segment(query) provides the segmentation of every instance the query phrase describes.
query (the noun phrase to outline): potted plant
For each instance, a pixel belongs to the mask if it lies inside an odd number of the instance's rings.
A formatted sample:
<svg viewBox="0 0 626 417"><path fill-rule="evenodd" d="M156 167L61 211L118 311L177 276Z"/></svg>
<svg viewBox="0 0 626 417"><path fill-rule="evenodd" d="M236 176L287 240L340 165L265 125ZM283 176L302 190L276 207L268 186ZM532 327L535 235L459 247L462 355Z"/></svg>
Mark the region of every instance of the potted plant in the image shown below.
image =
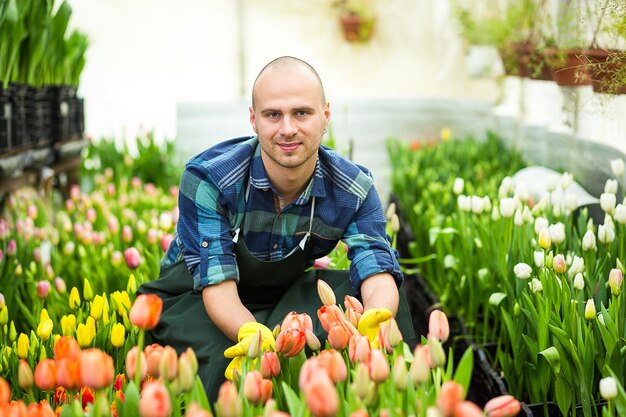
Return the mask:
<svg viewBox="0 0 626 417"><path fill-rule="evenodd" d="M344 37L349 42L363 42L368 41L371 37L375 27L376 17L370 0L337 0L334 5L340 10L339 21Z"/></svg>

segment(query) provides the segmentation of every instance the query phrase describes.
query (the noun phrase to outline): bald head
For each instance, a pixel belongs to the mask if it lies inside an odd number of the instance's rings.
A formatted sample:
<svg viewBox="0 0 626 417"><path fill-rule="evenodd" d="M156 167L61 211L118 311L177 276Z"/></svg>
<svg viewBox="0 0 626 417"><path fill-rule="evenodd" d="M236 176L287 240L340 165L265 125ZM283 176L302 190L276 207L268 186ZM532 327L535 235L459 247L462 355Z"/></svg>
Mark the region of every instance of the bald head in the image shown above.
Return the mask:
<svg viewBox="0 0 626 417"><path fill-rule="evenodd" d="M275 75L290 72L297 72L299 71L313 75L319 84L322 105L325 105L326 101L324 89L320 76L312 66L306 62L298 58L290 56L282 56L271 61L260 71L254 82L252 90L252 107L255 108L255 95L258 81L265 76Z"/></svg>

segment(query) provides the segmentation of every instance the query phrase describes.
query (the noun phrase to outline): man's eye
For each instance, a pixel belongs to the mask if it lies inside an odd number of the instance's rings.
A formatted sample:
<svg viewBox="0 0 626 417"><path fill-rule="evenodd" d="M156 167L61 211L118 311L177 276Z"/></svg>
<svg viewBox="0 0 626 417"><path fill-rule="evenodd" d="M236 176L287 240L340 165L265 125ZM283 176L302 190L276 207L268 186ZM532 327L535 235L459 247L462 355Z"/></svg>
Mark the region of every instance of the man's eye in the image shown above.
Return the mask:
<svg viewBox="0 0 626 417"><path fill-rule="evenodd" d="M307 111L303 110L297 112L297 116L302 117L307 115L308 113Z"/></svg>
<svg viewBox="0 0 626 417"><path fill-rule="evenodd" d="M267 117L272 118L277 118L281 115L277 112L271 112L273 113L269 113L268 112Z"/></svg>

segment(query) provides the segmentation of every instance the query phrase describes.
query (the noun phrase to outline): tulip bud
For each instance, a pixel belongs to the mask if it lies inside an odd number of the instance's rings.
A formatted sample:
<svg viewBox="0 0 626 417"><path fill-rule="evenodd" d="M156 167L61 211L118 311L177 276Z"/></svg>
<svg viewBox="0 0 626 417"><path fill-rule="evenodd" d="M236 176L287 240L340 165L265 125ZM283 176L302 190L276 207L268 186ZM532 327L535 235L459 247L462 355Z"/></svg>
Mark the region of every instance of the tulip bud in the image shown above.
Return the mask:
<svg viewBox="0 0 626 417"><path fill-rule="evenodd" d="M173 381L177 377L178 365L178 357L176 351L170 346L165 346L161 355L159 367L159 373L161 377L165 380L169 381Z"/></svg>
<svg viewBox="0 0 626 417"><path fill-rule="evenodd" d="M83 297L86 301L91 301L93 297L93 292L90 283L87 278L84 278Z"/></svg>
<svg viewBox="0 0 626 417"><path fill-rule="evenodd" d="M580 272L578 273L577 273L574 279L573 285L576 290L580 291L584 288L585 284L584 278L582 273Z"/></svg>
<svg viewBox="0 0 626 417"><path fill-rule="evenodd" d="M551 245L551 237L550 232L548 228L544 228L540 231L539 235L539 239L538 242L540 247L545 250L549 249Z"/></svg>
<svg viewBox="0 0 626 417"><path fill-rule="evenodd" d="M222 417L238 417L242 415L242 404L238 397L237 387L231 381L225 381L221 386L219 390L216 406L217 413Z"/></svg>
<svg viewBox="0 0 626 417"><path fill-rule="evenodd" d="M112 328L111 331L111 342L114 347L119 348L123 346L125 341L125 327L120 323L115 323Z"/></svg>
<svg viewBox="0 0 626 417"><path fill-rule="evenodd" d="M18 367L18 383L21 388L25 391L29 391L32 386L34 382L34 378L32 370L27 362L22 358Z"/></svg>
<svg viewBox="0 0 626 417"><path fill-rule="evenodd" d="M446 361L446 357L445 352L442 345L440 341L434 337L430 336L428 338L428 346L431 360L434 365L438 367L445 365Z"/></svg>
<svg viewBox="0 0 626 417"><path fill-rule="evenodd" d="M453 184L453 190L454 194L458 195L462 193L464 188L464 179L462 178L456 177Z"/></svg>
<svg viewBox="0 0 626 417"><path fill-rule="evenodd" d="M463 195L459 195L457 198L457 203L460 211L465 212L469 212L471 209L471 199L469 196Z"/></svg>
<svg viewBox="0 0 626 417"><path fill-rule="evenodd" d="M535 233L539 235L542 230L549 227L549 221L544 217L537 217L535 220L534 225L534 229Z"/></svg>
<svg viewBox="0 0 626 417"><path fill-rule="evenodd" d="M321 346L321 342L320 341L317 337L311 330L307 329L305 331L306 344L312 352L316 352L320 350Z"/></svg>
<svg viewBox="0 0 626 417"><path fill-rule="evenodd" d="M324 280L318 279L317 284L317 288L318 294L323 305L332 305L336 304L336 300L335 295L332 289Z"/></svg>
<svg viewBox="0 0 626 417"><path fill-rule="evenodd" d="M586 320L594 320L596 317L596 312L595 303L593 299L588 299L588 300L585 307L584 314Z"/></svg>
<svg viewBox="0 0 626 417"><path fill-rule="evenodd" d="M433 310L429 316L429 324L428 328L429 330L428 334L433 336L443 343L447 341L449 337L450 331L448 319L446 315L443 311L439 310Z"/></svg>
<svg viewBox="0 0 626 417"><path fill-rule="evenodd" d="M161 381L153 381L146 383L143 387L139 402L139 414L144 417L167 417L171 415L172 409L171 399L168 390Z"/></svg>
<svg viewBox="0 0 626 417"><path fill-rule="evenodd" d="M247 353L247 357L251 359L256 359L260 355L262 347L262 336L260 330L253 334L249 345Z"/></svg>
<svg viewBox="0 0 626 417"><path fill-rule="evenodd" d="M555 272L561 274L565 273L567 267L565 259L563 255L559 254L554 257L553 262L553 268Z"/></svg>
<svg viewBox="0 0 626 417"><path fill-rule="evenodd" d="M17 344L17 353L19 358L22 359L27 359L29 354L30 341L27 335L23 333L20 333Z"/></svg>
<svg viewBox="0 0 626 417"><path fill-rule="evenodd" d="M616 195L613 193L605 193L607 192L600 194L600 203L602 210L606 212L607 213L611 214L614 212L616 205Z"/></svg>
<svg viewBox="0 0 626 417"><path fill-rule="evenodd" d="M53 321L49 318L42 321L38 324L37 331L37 336L43 340L44 341L48 340L50 336L53 329Z"/></svg>
<svg viewBox="0 0 626 417"><path fill-rule="evenodd" d="M5 299L4 294L0 293L0 309L1 309L5 307L6 303Z"/></svg>
<svg viewBox="0 0 626 417"><path fill-rule="evenodd" d="M618 393L617 384L615 378L611 377L605 377L600 380L599 384L599 388L600 394L602 398L608 401L612 400L616 398Z"/></svg>
<svg viewBox="0 0 626 417"><path fill-rule="evenodd" d="M408 373L406 365L403 356L398 356L394 365L393 370L393 377L394 383L397 389L401 391L405 391L407 386L408 380Z"/></svg>
<svg viewBox="0 0 626 417"><path fill-rule="evenodd" d="M511 395L503 395L490 399L485 405L484 410L487 417L496 417L517 416L521 410L521 406L518 400Z"/></svg>
<svg viewBox="0 0 626 417"><path fill-rule="evenodd" d="M174 239L173 235L169 233L165 233L161 238L160 243L162 251L166 253Z"/></svg>
<svg viewBox="0 0 626 417"><path fill-rule="evenodd" d="M8 309L6 305L1 308L0 309L0 325L4 326L7 322L8 324Z"/></svg>
<svg viewBox="0 0 626 417"><path fill-rule="evenodd" d="M56 277L54 281L55 288L58 293L61 294L65 294L66 292L66 285L64 280L60 277Z"/></svg>
<svg viewBox="0 0 626 417"><path fill-rule="evenodd" d="M260 371L264 378L268 379L279 376L281 371L279 359L276 352L267 351L262 354Z"/></svg>
<svg viewBox="0 0 626 417"><path fill-rule="evenodd" d="M94 320L98 320L102 317L103 307L104 301L102 296L98 295L96 295L90 303L90 315Z"/></svg>
<svg viewBox="0 0 626 417"><path fill-rule="evenodd" d="M623 272L619 269L615 268L611 269L608 280L608 283L611 289L612 294L615 296L621 295L621 288L623 280Z"/></svg>
<svg viewBox="0 0 626 417"><path fill-rule="evenodd" d="M613 175L617 178L620 179L624 176L625 169L625 165L623 160L621 158L617 158L610 161L610 164Z"/></svg>
<svg viewBox="0 0 626 417"><path fill-rule="evenodd" d="M532 272L532 268L528 264L524 263L519 263L514 266L514 273L518 279L529 279Z"/></svg>
<svg viewBox="0 0 626 417"><path fill-rule="evenodd" d="M130 247L124 251L124 258L129 269L136 269L140 266L141 262L141 257L138 250L134 247Z"/></svg>
<svg viewBox="0 0 626 417"><path fill-rule="evenodd" d="M68 314L70 315L65 315L61 318L61 322L62 334L65 336L72 336L76 330L76 317L72 314Z"/></svg>
<svg viewBox="0 0 626 417"><path fill-rule="evenodd" d="M76 310L80 307L81 301L79 293L77 288L73 287L70 292L69 301L69 306L72 310Z"/></svg>

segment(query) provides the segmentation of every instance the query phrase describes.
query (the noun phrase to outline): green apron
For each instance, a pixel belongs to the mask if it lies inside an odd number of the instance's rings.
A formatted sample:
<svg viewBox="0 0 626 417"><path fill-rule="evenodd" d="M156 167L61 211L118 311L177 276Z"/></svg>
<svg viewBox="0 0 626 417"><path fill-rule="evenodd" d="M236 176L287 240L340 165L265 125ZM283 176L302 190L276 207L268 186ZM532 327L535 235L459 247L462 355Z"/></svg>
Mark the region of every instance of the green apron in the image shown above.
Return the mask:
<svg viewBox="0 0 626 417"><path fill-rule="evenodd" d="M257 321L264 324L271 329L281 323L288 312L307 313L313 321L313 330L323 343L327 335L317 317L317 311L322 305L317 293L317 280L322 279L332 287L339 302L347 295L355 295L347 270L326 270L314 269L304 272L310 262L312 249L309 229L299 245L289 255L278 261L261 261L251 254L242 239L237 239L239 229L235 233L235 251L239 274L238 292L242 302L252 313ZM197 356L199 364L199 374L211 403L216 400L219 388L225 379L224 372L230 360L223 357L223 351L234 344L215 326L206 313L201 294L193 290L193 278L183 260L161 271L159 279L143 284L138 293L154 293L163 299L163 311L158 325L151 332L152 342L174 347L179 353L191 346ZM410 312L404 291L400 288L400 303L396 319L406 341L412 341L415 337ZM310 223L311 228L315 202L313 198Z"/></svg>

